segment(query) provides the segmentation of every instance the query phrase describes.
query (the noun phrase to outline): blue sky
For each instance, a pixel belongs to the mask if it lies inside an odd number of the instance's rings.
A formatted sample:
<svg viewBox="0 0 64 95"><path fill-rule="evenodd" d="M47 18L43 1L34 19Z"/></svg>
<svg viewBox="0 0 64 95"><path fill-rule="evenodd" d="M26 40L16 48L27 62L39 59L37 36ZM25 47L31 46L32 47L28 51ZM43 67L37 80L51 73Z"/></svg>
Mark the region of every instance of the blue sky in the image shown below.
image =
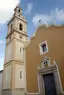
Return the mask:
<svg viewBox="0 0 64 95"><path fill-rule="evenodd" d="M11 18L13 14L13 9L17 6L15 5L19 5L23 10L23 14L27 21L28 22L27 27L28 36L31 37L35 31L37 26L39 25L39 20L41 20L41 21L40 23L48 25L49 24L53 24L51 23L56 24L63 24L64 22L64 0L1 0L0 5L0 71L3 67L5 52L5 43L6 45L5 41L6 42L5 40L6 34L8 30L7 24L10 18ZM3 3L4 1L4 5Z"/></svg>

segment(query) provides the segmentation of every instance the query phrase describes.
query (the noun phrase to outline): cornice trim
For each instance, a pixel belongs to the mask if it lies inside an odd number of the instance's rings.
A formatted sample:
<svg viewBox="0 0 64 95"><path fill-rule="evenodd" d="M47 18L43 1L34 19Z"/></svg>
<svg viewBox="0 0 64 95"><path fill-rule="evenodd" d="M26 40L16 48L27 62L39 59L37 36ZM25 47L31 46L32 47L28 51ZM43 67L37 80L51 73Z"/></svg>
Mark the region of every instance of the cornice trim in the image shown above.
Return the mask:
<svg viewBox="0 0 64 95"><path fill-rule="evenodd" d="M26 24L27 22L23 16L23 19L14 15L13 16L10 20L7 25L9 25L11 22L15 17L25 22Z"/></svg>
<svg viewBox="0 0 64 95"><path fill-rule="evenodd" d="M39 29L42 27L49 28L53 27L58 28L64 27L64 24L53 24L49 25L48 23L48 25L44 24L40 24L36 29L36 30L33 35L32 35L30 39L33 39L35 37L36 33L38 30Z"/></svg>
<svg viewBox="0 0 64 95"><path fill-rule="evenodd" d="M58 28L64 27L64 24L59 24L61 25L55 24L48 25L44 24L40 24L36 29L36 30L32 36L30 38L29 42L27 46L27 48L30 43L32 39L34 39L39 28L40 29L42 27L49 28L53 27Z"/></svg>
<svg viewBox="0 0 64 95"><path fill-rule="evenodd" d="M6 40L12 33L16 32L20 34L22 34L28 37L27 33L26 35L27 32L24 33L22 32L17 31L19 30L13 29L12 30L6 37Z"/></svg>
<svg viewBox="0 0 64 95"><path fill-rule="evenodd" d="M24 61L16 60L10 60L12 61L5 62L4 66L13 61L18 62L24 63Z"/></svg>

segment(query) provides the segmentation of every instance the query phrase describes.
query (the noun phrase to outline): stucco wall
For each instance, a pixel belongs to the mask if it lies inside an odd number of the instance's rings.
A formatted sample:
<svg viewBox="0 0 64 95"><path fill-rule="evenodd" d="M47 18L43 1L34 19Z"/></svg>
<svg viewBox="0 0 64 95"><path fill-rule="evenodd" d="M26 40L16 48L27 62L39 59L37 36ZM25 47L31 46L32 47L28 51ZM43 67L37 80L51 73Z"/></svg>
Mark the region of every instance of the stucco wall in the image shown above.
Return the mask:
<svg viewBox="0 0 64 95"><path fill-rule="evenodd" d="M14 32L14 34L15 38L19 39L21 41L25 41L26 43L26 37L21 34L17 33L18 32ZM21 39L20 37L21 35Z"/></svg>
<svg viewBox="0 0 64 95"><path fill-rule="evenodd" d="M22 42L16 41L15 44L15 54L14 58L17 60L23 60L24 56L23 58L23 50L24 44L20 43ZM20 50L20 46L21 48L21 53Z"/></svg>
<svg viewBox="0 0 64 95"><path fill-rule="evenodd" d="M8 66L4 68L4 72L3 83L3 89L9 89L11 86L11 65Z"/></svg>
<svg viewBox="0 0 64 95"><path fill-rule="evenodd" d="M8 35L11 31L11 25L13 25L12 28L14 27L14 19L8 26Z"/></svg>
<svg viewBox="0 0 64 95"><path fill-rule="evenodd" d="M9 43L6 48L6 53L5 58L5 62L7 62L11 60L12 60L12 43Z"/></svg>
<svg viewBox="0 0 64 95"><path fill-rule="evenodd" d="M51 64L54 59L58 65L60 73L61 81L63 89L64 91L64 75L63 77L64 69L64 26L60 27L50 26L52 27L46 28L45 26L41 26L41 27L37 29L36 34L31 40L27 48L26 49L26 73L27 77L26 75L27 79L27 92L34 93L38 92L38 80L37 76L38 66L45 56L50 57L51 62ZM44 54L40 55L40 50L39 45L41 42L45 42L43 41L47 41L48 47L48 52Z"/></svg>
<svg viewBox="0 0 64 95"><path fill-rule="evenodd" d="M23 65L15 64L15 88L25 88L25 73L24 66ZM22 71L22 79L20 79L20 71Z"/></svg>
<svg viewBox="0 0 64 95"><path fill-rule="evenodd" d="M12 40L14 36L15 35L11 34L10 37L9 36L6 40L6 44L11 41L9 40ZM10 38L11 36L11 39Z"/></svg>
<svg viewBox="0 0 64 95"><path fill-rule="evenodd" d="M2 79L3 71L0 71L0 95L1 95L2 85Z"/></svg>

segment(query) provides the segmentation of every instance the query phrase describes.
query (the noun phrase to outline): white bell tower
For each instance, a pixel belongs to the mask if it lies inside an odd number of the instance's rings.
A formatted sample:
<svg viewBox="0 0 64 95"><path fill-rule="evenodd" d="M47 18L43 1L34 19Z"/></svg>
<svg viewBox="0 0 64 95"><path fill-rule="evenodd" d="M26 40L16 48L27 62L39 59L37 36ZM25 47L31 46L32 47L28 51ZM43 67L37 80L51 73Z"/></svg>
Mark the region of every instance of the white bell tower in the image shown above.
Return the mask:
<svg viewBox="0 0 64 95"><path fill-rule="evenodd" d="M27 33L27 29L26 24L27 26L27 21L25 19L22 15L22 10L21 8L17 6L14 10L14 14L10 21L9 20L8 26L8 30L6 38L6 45L5 56L4 67L3 80L2 91L2 95L24 95L25 93L26 84L25 77L26 79L25 72L26 74L25 67L25 61L24 63L25 59L24 60L25 56L24 51L25 44L26 46L28 42L27 37L28 39Z"/></svg>

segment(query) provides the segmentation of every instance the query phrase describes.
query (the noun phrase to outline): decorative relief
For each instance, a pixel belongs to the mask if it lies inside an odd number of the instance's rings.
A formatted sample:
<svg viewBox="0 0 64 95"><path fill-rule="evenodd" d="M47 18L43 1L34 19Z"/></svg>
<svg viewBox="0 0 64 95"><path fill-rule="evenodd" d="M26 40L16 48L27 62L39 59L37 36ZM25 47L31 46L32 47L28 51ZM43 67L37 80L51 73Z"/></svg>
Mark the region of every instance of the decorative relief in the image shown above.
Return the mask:
<svg viewBox="0 0 64 95"><path fill-rule="evenodd" d="M38 69L45 68L51 66L50 59L49 57L45 57L43 60L43 62L42 60L38 67Z"/></svg>

